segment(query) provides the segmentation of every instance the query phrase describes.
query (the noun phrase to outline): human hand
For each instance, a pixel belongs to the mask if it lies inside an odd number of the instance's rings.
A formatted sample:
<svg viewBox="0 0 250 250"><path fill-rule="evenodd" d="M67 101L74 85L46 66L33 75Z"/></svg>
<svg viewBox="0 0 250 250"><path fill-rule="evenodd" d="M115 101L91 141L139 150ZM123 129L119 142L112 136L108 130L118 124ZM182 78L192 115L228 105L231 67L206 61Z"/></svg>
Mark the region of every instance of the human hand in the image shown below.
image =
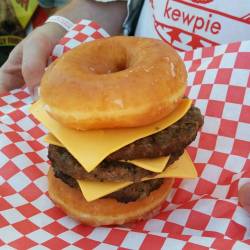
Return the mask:
<svg viewBox="0 0 250 250"><path fill-rule="evenodd" d="M239 200L241 204L246 210L249 214L250 212L250 183L247 183L241 187L239 191Z"/></svg>
<svg viewBox="0 0 250 250"><path fill-rule="evenodd" d="M48 59L50 54L54 47L66 31L61 27L57 24L53 23L49 23L37 28L32 32L23 40L16 46L10 54L8 60L4 63L0 69L0 95L10 90L21 87L26 84L33 98L36 98L37 92L37 88L40 82L42 76L47 65Z"/></svg>

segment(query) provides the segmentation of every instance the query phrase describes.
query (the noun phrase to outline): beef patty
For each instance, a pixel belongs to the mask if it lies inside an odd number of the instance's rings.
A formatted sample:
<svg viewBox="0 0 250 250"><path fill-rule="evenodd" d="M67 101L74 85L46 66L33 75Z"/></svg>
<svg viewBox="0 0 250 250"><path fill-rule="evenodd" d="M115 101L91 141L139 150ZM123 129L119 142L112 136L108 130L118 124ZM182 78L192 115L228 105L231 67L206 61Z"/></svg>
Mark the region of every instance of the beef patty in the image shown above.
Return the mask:
<svg viewBox="0 0 250 250"><path fill-rule="evenodd" d="M163 179L154 179L146 181L140 182L139 182L129 185L129 186L117 191L110 194L102 198L113 198L120 202L126 203L147 197L153 190L157 189L162 185L163 181ZM56 168L53 167L53 164L52 166L54 169L55 177L59 178L64 182L73 188L79 188L77 181L71 177L65 174Z"/></svg>
<svg viewBox="0 0 250 250"><path fill-rule="evenodd" d="M136 141L126 146L111 154L105 159L92 171L88 173L68 151L64 148L53 145L49 145L49 154L48 156L51 161L54 168L75 179L83 179L105 181L129 181L138 182L144 177L150 177L156 174L152 172L138 167L130 163L118 161L121 160L129 160L143 158L153 158L163 156L171 156L166 166L170 165L176 160L177 160L184 150L195 138L199 129L203 123L203 118L198 108L192 106L186 114L178 121L169 127L159 132Z"/></svg>

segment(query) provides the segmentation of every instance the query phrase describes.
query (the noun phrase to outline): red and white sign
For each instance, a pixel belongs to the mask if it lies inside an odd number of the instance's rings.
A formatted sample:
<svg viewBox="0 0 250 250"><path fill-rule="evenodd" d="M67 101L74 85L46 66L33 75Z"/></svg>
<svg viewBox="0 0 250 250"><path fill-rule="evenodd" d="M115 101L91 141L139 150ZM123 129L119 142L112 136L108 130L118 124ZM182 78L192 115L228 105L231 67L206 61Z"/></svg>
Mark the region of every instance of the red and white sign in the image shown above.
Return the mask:
<svg viewBox="0 0 250 250"><path fill-rule="evenodd" d="M177 0L156 0L152 1L146 1L141 14L137 29L136 34L140 36L147 36L159 38L173 45L176 49L183 50L190 50L199 47L204 47L231 42L246 40L250 40L250 4L242 0L237 1L225 0L193 0L189 1Z"/></svg>

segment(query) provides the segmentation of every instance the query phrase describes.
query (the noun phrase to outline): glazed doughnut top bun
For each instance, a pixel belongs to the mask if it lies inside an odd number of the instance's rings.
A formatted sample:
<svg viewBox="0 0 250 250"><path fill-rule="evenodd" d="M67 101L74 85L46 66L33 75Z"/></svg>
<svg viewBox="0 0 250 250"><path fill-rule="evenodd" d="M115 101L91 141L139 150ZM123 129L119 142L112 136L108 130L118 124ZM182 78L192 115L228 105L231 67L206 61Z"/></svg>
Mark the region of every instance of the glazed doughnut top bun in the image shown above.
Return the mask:
<svg viewBox="0 0 250 250"><path fill-rule="evenodd" d="M198 108L194 107L191 100L183 97L185 91L187 76L184 64L173 48L159 40L131 37L111 37L83 44L67 52L48 67L42 79L41 86L41 97L31 108L32 114L50 130L45 140L49 143L48 156L51 163L51 167L48 173L48 192L51 200L67 214L85 224L94 226L105 225L120 225L150 218L160 211L172 186L175 177L182 178L195 178L198 174L189 156L185 149L196 137L198 131L203 123L203 119Z"/></svg>
<svg viewBox="0 0 250 250"><path fill-rule="evenodd" d="M49 66L42 79L41 86L41 97L43 101L47 106L47 111L58 121L68 127L81 130L89 129L110 128L135 127L146 125L157 121L165 117L176 108L183 96L186 85L187 75L184 64L174 49L161 41L147 38L123 37L110 37L112 38L101 39L81 45L74 49L68 52Z"/></svg>

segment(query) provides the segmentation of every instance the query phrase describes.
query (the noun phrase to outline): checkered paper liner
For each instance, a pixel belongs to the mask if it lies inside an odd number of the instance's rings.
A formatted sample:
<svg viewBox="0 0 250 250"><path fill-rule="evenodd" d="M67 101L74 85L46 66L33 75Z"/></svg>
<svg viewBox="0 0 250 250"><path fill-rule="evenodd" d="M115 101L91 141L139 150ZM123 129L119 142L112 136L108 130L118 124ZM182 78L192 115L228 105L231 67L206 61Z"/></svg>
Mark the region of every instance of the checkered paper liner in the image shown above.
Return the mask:
<svg viewBox="0 0 250 250"><path fill-rule="evenodd" d="M0 98L0 249L143 249L242 249L249 249L250 241L250 217L238 202L238 190L241 185L250 181L250 42L246 41L191 51L181 54L188 71L188 83L187 94L201 110L204 116L205 122L195 141L187 148L200 177L193 180L185 180L177 179L165 203L161 212L150 220L138 222L128 226L118 227L92 227L83 225L67 216L51 202L48 196L46 175L49 165L47 154L47 146L43 141L46 130L28 111L32 100L26 89L16 90ZM83 20L78 23L61 41L55 48L52 59L56 58L66 51L84 42L108 36L106 32L93 22Z"/></svg>

